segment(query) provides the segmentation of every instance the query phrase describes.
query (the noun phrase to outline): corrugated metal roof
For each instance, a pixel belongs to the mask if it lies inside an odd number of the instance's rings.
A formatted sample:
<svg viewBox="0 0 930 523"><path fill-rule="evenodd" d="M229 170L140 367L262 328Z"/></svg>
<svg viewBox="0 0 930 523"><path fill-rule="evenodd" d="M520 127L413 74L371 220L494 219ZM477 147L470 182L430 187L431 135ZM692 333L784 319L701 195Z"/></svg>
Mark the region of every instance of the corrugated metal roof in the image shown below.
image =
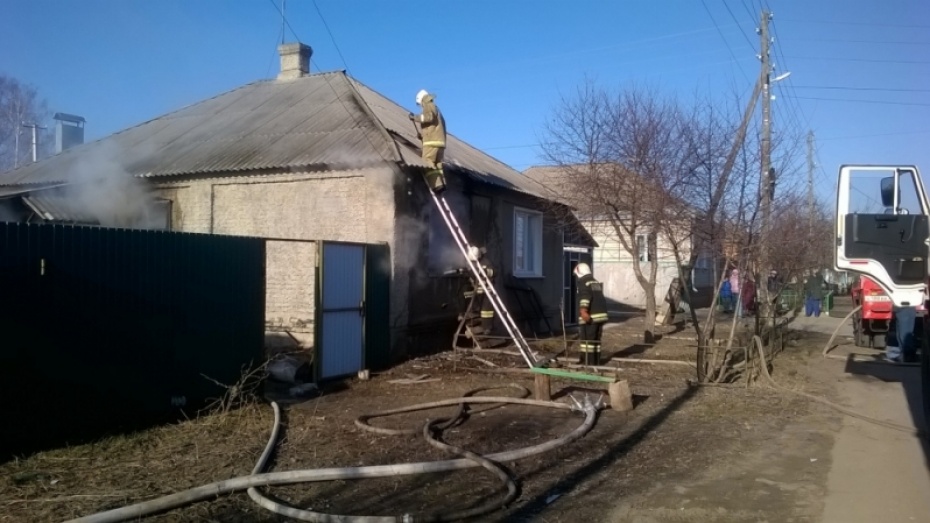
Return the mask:
<svg viewBox="0 0 930 523"><path fill-rule="evenodd" d="M546 189L536 181L524 176L519 172L489 155L475 148L451 134L448 134L444 165L458 167L473 179L540 197L546 197ZM405 164L425 167L426 165L420 158L418 149L420 142L416 137L416 131L408 116L409 111L361 83L353 80L361 95L385 128L395 137Z"/></svg>
<svg viewBox="0 0 930 523"><path fill-rule="evenodd" d="M69 199L60 194L43 191L22 197L22 200L28 207L39 215L43 219L48 221L90 224L97 223L96 217L90 215L77 210L73 204L69 203Z"/></svg>
<svg viewBox="0 0 930 523"><path fill-rule="evenodd" d="M361 167L392 162L424 167L417 150L419 144L406 109L340 72L315 74L292 80L271 80L255 82L92 142L68 149L52 157L0 176L0 186L65 182L87 176L98 176L103 169L118 169L132 176L153 177L294 168L336 169ZM458 168L474 179L541 197L546 195L541 185L450 134L445 155L445 165Z"/></svg>

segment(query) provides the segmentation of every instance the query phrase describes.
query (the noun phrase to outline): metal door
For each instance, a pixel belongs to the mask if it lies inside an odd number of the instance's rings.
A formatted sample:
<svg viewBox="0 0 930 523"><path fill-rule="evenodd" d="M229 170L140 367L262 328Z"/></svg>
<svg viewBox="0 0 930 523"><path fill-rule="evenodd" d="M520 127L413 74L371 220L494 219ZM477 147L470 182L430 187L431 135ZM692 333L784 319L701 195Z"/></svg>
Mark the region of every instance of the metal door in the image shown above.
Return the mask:
<svg viewBox="0 0 930 523"><path fill-rule="evenodd" d="M364 340L364 319L365 306L364 299L365 247L361 245L341 244L322 242L320 270L321 275L320 300L319 350L317 354L320 366L320 378L323 379L354 374L363 368Z"/></svg>

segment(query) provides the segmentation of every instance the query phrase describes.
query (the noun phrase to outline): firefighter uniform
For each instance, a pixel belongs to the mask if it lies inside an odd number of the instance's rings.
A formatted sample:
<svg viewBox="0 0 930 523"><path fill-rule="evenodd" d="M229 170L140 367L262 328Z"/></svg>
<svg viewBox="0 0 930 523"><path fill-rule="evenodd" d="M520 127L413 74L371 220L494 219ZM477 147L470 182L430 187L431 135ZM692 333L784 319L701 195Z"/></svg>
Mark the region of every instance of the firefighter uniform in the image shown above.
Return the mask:
<svg viewBox="0 0 930 523"><path fill-rule="evenodd" d="M608 321L607 306L602 284L594 278L587 264L581 263L576 266L575 273L578 278L577 290L579 315L579 340L580 352L579 363L589 365L598 365L600 361L600 350L603 325Z"/></svg>
<svg viewBox="0 0 930 523"><path fill-rule="evenodd" d="M466 313L469 318L480 318L480 328L476 329L473 325L472 330L477 334L490 334L495 316L495 312L491 301L478 281L472 276L469 280L471 288L463 293L466 300L472 300L471 305ZM482 266L492 285L494 281L494 271L489 265L483 265ZM459 273L465 273L468 269L459 269Z"/></svg>
<svg viewBox="0 0 930 523"><path fill-rule="evenodd" d="M441 193L445 188L445 182L442 164L446 145L446 134L444 118L435 103L433 95L422 90L417 94L416 103L422 107L422 113L416 118L420 123L422 131L422 158L430 167L426 174L426 179L431 189L436 193Z"/></svg>

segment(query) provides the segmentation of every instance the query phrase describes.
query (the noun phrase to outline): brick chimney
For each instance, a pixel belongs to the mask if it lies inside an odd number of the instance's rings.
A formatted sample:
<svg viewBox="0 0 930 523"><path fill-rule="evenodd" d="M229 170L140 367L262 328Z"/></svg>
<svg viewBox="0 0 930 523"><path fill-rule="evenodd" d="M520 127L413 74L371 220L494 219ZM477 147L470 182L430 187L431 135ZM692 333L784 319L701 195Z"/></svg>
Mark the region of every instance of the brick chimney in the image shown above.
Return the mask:
<svg viewBox="0 0 930 523"><path fill-rule="evenodd" d="M278 46L281 64L280 72L277 78L279 80L299 78L305 76L309 73L309 64L312 53L311 47L302 43L289 43Z"/></svg>

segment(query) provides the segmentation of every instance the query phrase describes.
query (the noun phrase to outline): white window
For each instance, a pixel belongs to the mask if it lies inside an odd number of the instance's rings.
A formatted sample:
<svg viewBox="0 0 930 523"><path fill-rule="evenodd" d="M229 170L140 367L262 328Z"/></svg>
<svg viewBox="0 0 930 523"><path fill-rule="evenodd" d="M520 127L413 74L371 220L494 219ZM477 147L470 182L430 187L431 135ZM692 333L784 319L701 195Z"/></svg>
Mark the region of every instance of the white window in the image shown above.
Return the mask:
<svg viewBox="0 0 930 523"><path fill-rule="evenodd" d="M517 277L539 277L543 276L542 267L542 241L543 215L538 212L522 209L514 209L514 257L513 274Z"/></svg>
<svg viewBox="0 0 930 523"><path fill-rule="evenodd" d="M640 262L648 262L652 261L649 251L648 239L647 235L636 235L636 250L637 256Z"/></svg>

